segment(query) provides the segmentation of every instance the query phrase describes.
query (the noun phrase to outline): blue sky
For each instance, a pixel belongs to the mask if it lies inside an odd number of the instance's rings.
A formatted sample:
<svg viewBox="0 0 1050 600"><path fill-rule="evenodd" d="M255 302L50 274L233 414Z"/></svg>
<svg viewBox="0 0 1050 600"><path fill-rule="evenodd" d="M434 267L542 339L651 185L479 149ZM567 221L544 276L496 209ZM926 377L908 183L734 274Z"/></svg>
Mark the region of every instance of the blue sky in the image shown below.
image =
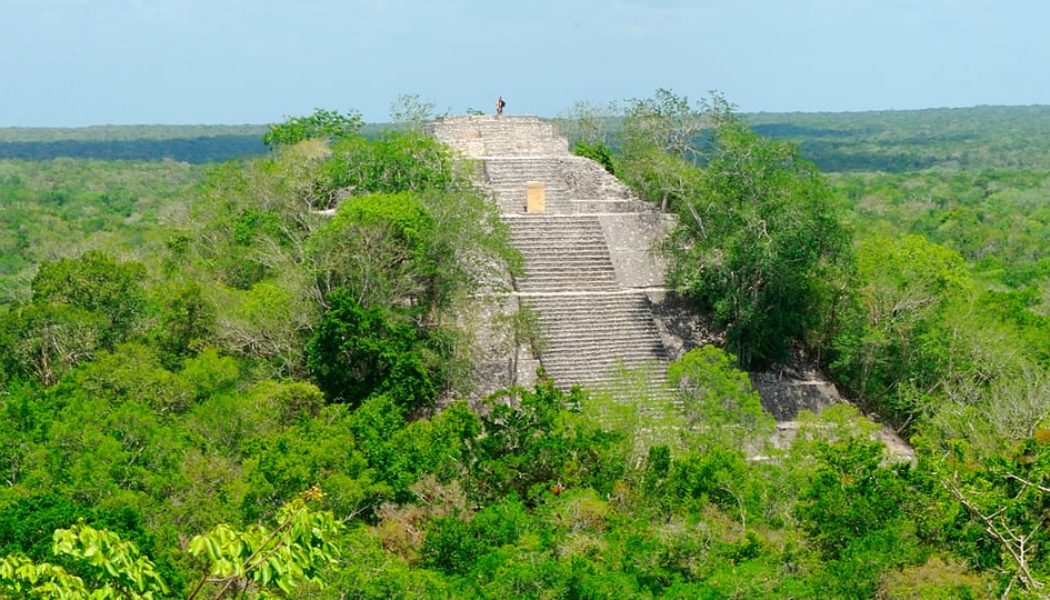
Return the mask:
<svg viewBox="0 0 1050 600"><path fill-rule="evenodd" d="M471 108L490 110L497 94L507 98L509 113L554 116L578 100L605 101L648 96L661 86L696 99L717 88L744 111L834 111L1000 104L1050 104L1050 3L1043 0L437 0L411 2L403 0L0 0L0 126L77 126L93 124L178 123L266 123L318 107L359 110L370 121L386 119L391 101L401 93L417 93L456 114Z"/></svg>

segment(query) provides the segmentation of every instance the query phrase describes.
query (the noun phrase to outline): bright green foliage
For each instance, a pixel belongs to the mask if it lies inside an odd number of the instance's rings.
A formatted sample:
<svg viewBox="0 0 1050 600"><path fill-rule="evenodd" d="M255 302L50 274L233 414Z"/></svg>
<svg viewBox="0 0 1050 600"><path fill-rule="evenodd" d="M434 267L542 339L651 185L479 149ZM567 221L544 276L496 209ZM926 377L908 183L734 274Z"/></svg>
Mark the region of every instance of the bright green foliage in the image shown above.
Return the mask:
<svg viewBox="0 0 1050 600"><path fill-rule="evenodd" d="M814 478L802 492L797 510L800 523L815 546L828 561L827 568L834 576L828 587L840 594L861 598L871 597L877 587L879 574L887 567L914 562L918 550L914 530L906 511L910 491L907 486L907 464L897 470L880 465L883 451L881 443L853 438L845 441L818 444L818 467Z"/></svg>
<svg viewBox="0 0 1050 600"><path fill-rule="evenodd" d="M124 344L109 352L100 352L94 361L83 366L69 377L68 384L60 392L75 390L79 398L121 404L129 402L140 403L150 406L160 413L184 412L195 398L195 384L164 368L160 363L160 358L151 347L138 344ZM195 362L191 369L204 370L209 359L220 360L213 351L204 360ZM225 377L230 378L235 378L237 374L227 372ZM231 365L226 361L224 365L228 370Z"/></svg>
<svg viewBox="0 0 1050 600"><path fill-rule="evenodd" d="M708 125L699 110L692 108L687 98L678 97L665 90L658 90L655 99L633 101L624 119L623 137L616 163L616 172L645 200L656 203L664 210L669 210L688 199L696 192L699 177L693 162L697 155L693 142L702 128Z"/></svg>
<svg viewBox="0 0 1050 600"><path fill-rule="evenodd" d="M0 558L0 592L9 597L28 598L64 598L75 599L90 598L90 593L83 580L66 572L62 567L47 563L37 564L20 555L14 555ZM100 590L99 597L104 598L118 597L108 586Z"/></svg>
<svg viewBox="0 0 1050 600"><path fill-rule="evenodd" d="M135 544L123 540L115 534L83 525L77 525L69 529L59 529L54 532L52 551L57 556L68 556L90 571L87 581L69 573L60 566L47 563L34 563L23 556L13 555L0 559L0 591L23 598L60 598L101 600L123 598L148 600L164 597L168 590L152 561L141 555Z"/></svg>
<svg viewBox="0 0 1050 600"><path fill-rule="evenodd" d="M203 168L172 161L157 162L107 161L57 159L45 161L0 161L0 304L30 299L29 286L41 263L60 257L75 257L90 249L102 250L114 255L145 257L162 251L158 240L168 236L154 235L160 212L180 204L200 178Z"/></svg>
<svg viewBox="0 0 1050 600"><path fill-rule="evenodd" d="M170 584L177 584L179 579L168 557L158 552L155 537L148 532L139 512L129 508L92 507L72 501L55 493L46 493L20 498L0 511L0 556L20 554L39 564L52 559L52 532L58 529L64 529L83 524L112 532L133 543L144 553L154 556L163 579ZM90 579L93 572L90 566L65 560L61 565L73 575Z"/></svg>
<svg viewBox="0 0 1050 600"><path fill-rule="evenodd" d="M388 551L369 528L361 528L336 541L344 550L338 569L333 571L328 580L330 590L340 590L348 597L360 600L385 600L393 598L445 600L456 596L454 586L441 574L431 570L423 569ZM335 594L325 597L338 598Z"/></svg>
<svg viewBox="0 0 1050 600"><path fill-rule="evenodd" d="M244 444L247 458L243 463L247 488L240 506L241 513L247 520L257 520L272 514L306 488L315 486L324 497L322 506L336 514L345 521L366 510L375 497L385 491L382 485L374 482L374 475L362 453L356 448L349 427L350 423L344 406L330 406L321 411L316 418L279 431L267 437L249 440Z"/></svg>
<svg viewBox="0 0 1050 600"><path fill-rule="evenodd" d="M208 533L194 537L187 547L190 555L205 559L207 566L207 574L190 593L189 598L195 598L205 590L219 598L227 590L234 589L253 597L273 597L279 591L287 594L306 583L322 584L321 574L326 567L335 561L336 550L331 541L341 527L331 513L312 511L303 499L297 499L282 507L277 513L276 526L272 529L258 525L239 531L227 525L219 525ZM316 496L320 493L312 490L303 495Z"/></svg>
<svg viewBox="0 0 1050 600"><path fill-rule="evenodd" d="M291 280L266 280L255 283L246 291L226 290L219 300L227 305L226 317L217 336L226 349L249 358L265 360L276 376L301 375L303 354L302 342L313 321L320 311L311 298L304 297L308 293L301 281Z"/></svg>
<svg viewBox="0 0 1050 600"><path fill-rule="evenodd" d="M1050 436L1044 428L1011 451L998 456L982 457L975 448L962 439L951 440L946 447L929 448L929 459L921 464L936 487L930 493L939 500L935 505L939 510L928 519L931 533L939 536L962 556L982 568L1000 572L1008 576L1000 580L1001 585L1018 586L1038 597L1044 593L1050 583L1050 538L1047 527L1050 502Z"/></svg>
<svg viewBox="0 0 1050 600"><path fill-rule="evenodd" d="M858 249L859 277L865 284L859 294L859 305L864 312L861 323L843 332L834 342L837 356L832 366L838 376L862 397L877 405L888 416L901 422L916 411L898 394L904 385L924 391L933 388L944 375L945 341L939 338L937 326L944 318L946 309L953 301L960 300L972 285L962 260L956 253L916 236L893 238L879 235L864 239Z"/></svg>
<svg viewBox="0 0 1050 600"><path fill-rule="evenodd" d="M101 345L108 324L104 316L80 308L58 303L32 303L0 316L0 344L6 349L0 357L0 376L21 374L30 375L46 387L55 384L66 371L88 357Z"/></svg>
<svg viewBox="0 0 1050 600"><path fill-rule="evenodd" d="M330 307L307 346L307 363L311 373L332 402L345 402L355 406L373 394L387 394L406 410L431 405L437 392L437 388L428 369L421 340L412 326L392 321L382 309L361 307L349 292L339 291L329 296Z"/></svg>
<svg viewBox="0 0 1050 600"><path fill-rule="evenodd" d="M664 248L671 258L667 281L693 299L700 309L713 315L715 324L725 329L727 345L745 366L762 367L789 360L798 349L820 350L838 326L837 317L851 274L850 234L843 221L842 209L819 171L800 157L797 147L760 137L733 115L729 103L717 95L693 108L688 99L660 89L653 99L631 101L625 116L617 170L642 197L678 214L678 222Z"/></svg>
<svg viewBox="0 0 1050 600"><path fill-rule="evenodd" d="M616 175L616 167L614 161L612 149L606 143L599 141L590 143L582 140L578 140L573 145L571 149L572 153L598 162L605 170L611 174Z"/></svg>
<svg viewBox="0 0 1050 600"><path fill-rule="evenodd" d="M422 548L425 565L451 573L464 573L474 568L481 557L492 549L515 544L526 531L530 519L524 505L518 500L509 497L478 512L467 522L451 517L433 520Z"/></svg>
<svg viewBox="0 0 1050 600"><path fill-rule="evenodd" d="M412 194L403 193L394 195L377 194L352 199L344 203L330 222L317 232L310 241L312 254L316 257L318 283L322 293L326 295L339 288L344 288L364 307L379 307L405 305L424 315L433 307L433 294L429 284L438 277L438 265L430 251L429 242L432 237L433 221L418 197Z"/></svg>
<svg viewBox="0 0 1050 600"><path fill-rule="evenodd" d="M680 159L691 160L698 156L697 137L707 128L729 113L731 106L721 96L715 95L708 101L693 106L687 97L677 95L669 89L658 89L652 98L629 100L623 124L623 151L628 158L635 154L642 155L652 151L661 152Z"/></svg>
<svg viewBox="0 0 1050 600"><path fill-rule="evenodd" d="M697 191L698 175L694 165L700 154L698 139L706 129L729 113L730 106L720 97L714 96L711 101L692 106L687 97L677 95L667 89L659 89L651 99L634 99L629 102L623 121L623 129L619 146L620 156L616 164L617 173L644 199L658 203L663 210L672 210L680 203L694 195Z"/></svg>
<svg viewBox="0 0 1050 600"><path fill-rule="evenodd" d="M231 392L239 381L241 375L236 361L229 357L223 357L214 349L206 349L198 356L185 360L180 377L193 391L195 401L201 401L214 396Z"/></svg>
<svg viewBox="0 0 1050 600"><path fill-rule="evenodd" d="M668 367L668 379L672 385L677 387L690 427L707 437L720 439L725 445L734 442L741 444L761 434L767 434L772 430L773 420L764 410L758 394L753 388L747 373L735 367L736 357L711 345L691 350Z"/></svg>
<svg viewBox="0 0 1050 600"><path fill-rule="evenodd" d="M616 117L621 111L618 103L613 102L603 105L585 101L577 101L569 109L559 116L556 123L561 133L574 145L578 142L582 142L587 145L606 144L610 143L612 124Z"/></svg>
<svg viewBox="0 0 1050 600"><path fill-rule="evenodd" d="M97 314L109 320L102 342L109 344L122 340L129 332L144 310L145 298L141 285L146 273L140 263L120 262L100 252L90 251L75 259L61 259L57 261L43 263L32 282L34 303L61 303Z"/></svg>
<svg viewBox="0 0 1050 600"><path fill-rule="evenodd" d="M454 404L430 419L423 419L407 423L402 415L403 410L386 395L380 395L371 398L353 412L349 427L357 445L367 458L369 466L374 469L376 479L389 486L389 493L396 501L405 502L415 497L412 487L426 473L448 482L464 475L464 467L473 460L472 450L473 442L481 432L481 423L477 416L461 403Z"/></svg>
<svg viewBox="0 0 1050 600"><path fill-rule="evenodd" d="M706 448L690 451L672 462L668 474L668 487L674 501L679 504L699 508L711 501L726 511L742 510L739 485L747 476L746 458L742 451L726 446L708 446ZM650 456L654 470L662 469L657 453Z"/></svg>
<svg viewBox="0 0 1050 600"><path fill-rule="evenodd" d="M795 147L758 137L734 117L720 114L707 164L697 175L695 186L674 205L680 217L667 248L672 258L668 276L670 283L695 299L701 309L712 312L716 323L726 328L727 344L744 365L760 366L789 359L794 348L806 344L818 346L833 324L836 305L840 303L850 270L849 232L841 220L841 210L821 174L800 158Z"/></svg>
<svg viewBox="0 0 1050 600"><path fill-rule="evenodd" d="M165 366L174 367L180 361L199 352L213 337L216 324L216 308L207 298L201 285L196 282L184 282L163 290L157 301L160 312L157 323L152 333L157 345L164 351Z"/></svg>
<svg viewBox="0 0 1050 600"><path fill-rule="evenodd" d="M336 140L357 135L364 123L360 114L352 111L342 114L336 111L317 108L312 115L301 117L289 117L283 122L271 126L263 138L264 143L272 149L281 146L289 146L308 139L319 139Z"/></svg>
<svg viewBox="0 0 1050 600"><path fill-rule="evenodd" d="M451 153L440 143L417 132L387 132L377 140L369 140L359 137L348 138L332 146L332 158L325 163L325 172L328 178L327 184L332 189L344 189L355 195L374 193L421 192L427 190L449 190L465 182L455 174Z"/></svg>
<svg viewBox="0 0 1050 600"><path fill-rule="evenodd" d="M55 530L72 526L80 519L87 519L90 515L89 509L57 494L48 493L21 498L0 511L0 556L18 553L24 554L35 561L44 561L51 556L51 540L46 536Z"/></svg>
<svg viewBox="0 0 1050 600"><path fill-rule="evenodd" d="M0 341L9 351L0 356L0 379L20 374L32 375L45 386L53 385L69 369L101 347L110 347L126 338L146 309L146 296L140 284L145 275L143 265L136 263L121 263L99 252L90 251L75 259L63 259L43 264L33 280L33 297L30 303L0 315Z"/></svg>
<svg viewBox="0 0 1050 600"><path fill-rule="evenodd" d="M1050 315L1042 314L1040 308L1042 299L1034 286L1022 290L1012 291L987 290L977 299L977 307L982 313L1013 330L1011 335L1021 341L1033 360L1050 367Z"/></svg>
<svg viewBox="0 0 1050 600"><path fill-rule="evenodd" d="M351 135L328 146L323 140L308 140L281 149L266 159L241 166L228 165L214 172L206 184L188 229L197 231L194 241L178 251L177 260L226 284L206 289L206 302L235 308L217 319L211 336L221 348L251 359L264 358L276 376L302 376L306 373L303 345L331 304L327 296L345 287L362 307L384 309L396 321L410 320L427 346L422 367L442 372L435 385L461 385L467 348L460 333L445 325L451 313L484 281L498 280L503 272L520 265L521 257L509 247L507 229L500 222L494 206L474 190L467 177L453 169L450 152L433 140L414 133L387 135L377 141ZM339 205L333 217L319 213Z"/></svg>
<svg viewBox="0 0 1050 600"><path fill-rule="evenodd" d="M586 419L574 419L572 411L578 410L584 391L577 389L566 393L555 388L553 382L547 380L538 382L533 390L513 389L495 394L488 399L489 409L482 417L483 434L475 443L474 467L467 491L481 498L501 497L513 492L523 498L541 495L553 485L591 486L605 491L622 474L624 446L622 434L603 430L588 423Z"/></svg>

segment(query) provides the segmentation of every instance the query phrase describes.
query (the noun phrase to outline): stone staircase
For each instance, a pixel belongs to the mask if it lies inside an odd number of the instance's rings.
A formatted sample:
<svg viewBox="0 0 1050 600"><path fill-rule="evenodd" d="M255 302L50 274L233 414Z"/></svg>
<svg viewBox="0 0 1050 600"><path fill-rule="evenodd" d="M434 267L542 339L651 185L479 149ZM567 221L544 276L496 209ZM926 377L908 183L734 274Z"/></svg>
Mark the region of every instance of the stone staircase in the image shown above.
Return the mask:
<svg viewBox="0 0 1050 600"><path fill-rule="evenodd" d="M541 360L545 370L559 382L577 384L600 389L617 369L624 368L643 370L658 369L662 377L661 367L666 361L666 353L653 320L650 307L645 296L637 293L602 294L574 294L528 297L526 304L538 311L547 330L546 337L547 349Z"/></svg>
<svg viewBox="0 0 1050 600"><path fill-rule="evenodd" d="M525 277L516 283L518 291L527 293L546 292L577 292L616 291L620 289L611 260L609 249L599 220L591 215L504 218L511 229L511 242L525 257Z"/></svg>
<svg viewBox="0 0 1050 600"><path fill-rule="evenodd" d="M431 127L432 134L467 158L481 162L477 184L490 191L512 236L512 244L525 256L525 275L513 284L520 303L537 311L545 342L539 361L548 375L563 389L577 384L596 390L610 385L622 368L642 370L658 389L656 396L669 396L663 382L668 356L655 321L645 286L636 285L629 271L637 268L637 255L620 260L609 244L607 229L636 214L654 218L654 208L636 199L626 187L595 162L569 154L567 141L555 133L552 125L534 117L474 116L438 119ZM544 182L546 206L543 214L526 213L526 187L529 182ZM610 215L617 215L614 225L607 221Z"/></svg>

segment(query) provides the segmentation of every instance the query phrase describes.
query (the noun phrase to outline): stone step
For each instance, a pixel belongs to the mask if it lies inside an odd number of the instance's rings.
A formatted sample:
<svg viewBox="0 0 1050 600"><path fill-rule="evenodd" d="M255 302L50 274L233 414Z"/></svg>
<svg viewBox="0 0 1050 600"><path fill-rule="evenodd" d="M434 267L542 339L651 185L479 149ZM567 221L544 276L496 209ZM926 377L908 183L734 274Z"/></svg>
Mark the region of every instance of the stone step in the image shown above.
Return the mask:
<svg viewBox="0 0 1050 600"><path fill-rule="evenodd" d="M523 227L510 225L510 237L512 242L530 247L556 246L566 249L572 249L567 244L577 242L583 244L594 244L608 252L608 244L603 232L599 229L582 226L577 228L567 227Z"/></svg>
<svg viewBox="0 0 1050 600"><path fill-rule="evenodd" d="M572 256L556 255L546 256L542 254L538 256L524 252L526 261L526 272L536 276L546 274L557 276L563 276L576 273L580 276L586 276L599 273L614 276L614 272L608 257L597 258L585 258L581 260L572 260Z"/></svg>
<svg viewBox="0 0 1050 600"><path fill-rule="evenodd" d="M608 256L600 257L593 257L562 253L530 252L522 252L526 261L525 266L527 271L559 273L576 272L583 273L597 271L608 273L614 273L613 268Z"/></svg>
<svg viewBox="0 0 1050 600"><path fill-rule="evenodd" d="M605 391L620 392L624 391L617 386L618 378L617 368L604 368L591 371L554 368L553 370L546 370L548 375L552 377L564 390L573 385L578 385L589 388L593 391ZM675 396L674 391L658 383L645 387L646 393L655 398L659 398L668 402L669 408L681 404ZM654 379L664 375L657 373L650 376ZM636 370L640 367L627 367L632 370Z"/></svg>
<svg viewBox="0 0 1050 600"><path fill-rule="evenodd" d="M515 235L511 235L511 242L524 252L547 253L554 255L571 255L581 253L596 253L608 258L610 254L605 240L591 237L580 237L567 234L563 236L554 236L541 240L524 240Z"/></svg>
<svg viewBox="0 0 1050 600"><path fill-rule="evenodd" d="M545 334L545 339L550 343L566 344L576 341L585 342L614 343L622 341L629 341L636 344L640 336L649 337L654 331L643 326L629 329L624 326L617 326L614 333L607 331L594 331L595 327L601 323L595 322L584 324L587 326L571 327L563 324L554 331L550 327Z"/></svg>
<svg viewBox="0 0 1050 600"><path fill-rule="evenodd" d="M559 307L533 304L538 310L542 310L545 315L551 318L594 320L602 319L606 320L618 317L629 320L633 320L652 314L641 307L625 306L598 306L583 303Z"/></svg>
<svg viewBox="0 0 1050 600"><path fill-rule="evenodd" d="M546 369L553 372L572 375L575 380L582 381L601 379L609 379L610 375L627 371L638 371L651 378L657 379L661 385L665 377L664 369L652 366L652 359L645 361L637 361L633 362L620 360L600 365L591 363L587 364L565 364L551 363Z"/></svg>
<svg viewBox="0 0 1050 600"><path fill-rule="evenodd" d="M519 278L519 283L530 285L533 287L541 286L550 287L555 285L564 287L567 286L571 288L579 286L581 290L585 287L599 284L604 285L608 284L610 292L618 289L614 278L611 274L606 276L596 276L582 277L570 275L555 275L537 274L531 275L527 273L524 277ZM564 289L551 290L552 291L567 291Z"/></svg>
<svg viewBox="0 0 1050 600"><path fill-rule="evenodd" d="M541 273L531 274L527 272L524 277L519 278L518 282L534 290L538 287L554 288L547 291L566 291L566 289L586 289L590 290L595 286L601 286L609 291L614 291L618 289L614 276L610 273L603 276L599 275L580 276L572 274L553 274Z"/></svg>
<svg viewBox="0 0 1050 600"><path fill-rule="evenodd" d="M614 289L619 289L613 273L609 272L582 275L571 272L552 273L544 272L539 272L531 273L527 271L523 277L519 278L519 282L524 283L540 284L541 283L550 285L556 282L566 284L570 288L561 291L572 291L572 286L575 284L583 285L589 283L610 283Z"/></svg>
<svg viewBox="0 0 1050 600"><path fill-rule="evenodd" d="M616 297L593 298L579 295L568 295L557 298L533 298L528 301L530 306L543 311L546 315L570 318L599 314L605 316L620 314L628 314L632 316L638 316L651 314L651 309L635 296L617 295L623 297L633 298L633 302L624 302Z"/></svg>
<svg viewBox="0 0 1050 600"><path fill-rule="evenodd" d="M616 368L600 369L593 372L577 371L568 371L557 369L547 371L547 375L554 379L559 388L567 389L574 385L578 385L594 392L624 392L617 384L619 380ZM672 408L676 405L681 405L676 400L673 391L662 391L658 385L647 389L647 393L652 397L662 399L666 404L667 408Z"/></svg>
<svg viewBox="0 0 1050 600"><path fill-rule="evenodd" d="M523 242L516 247L529 258L557 260L561 259L578 261L583 260L600 260L607 261L609 257L609 252L606 245L597 240L584 240L584 241L568 239L567 242L573 245L568 246L551 242L543 243L535 243ZM512 238L512 243L519 241Z"/></svg>
<svg viewBox="0 0 1050 600"><path fill-rule="evenodd" d="M610 254L606 245L597 240L578 240L567 237L559 240L552 240L545 243L524 243L518 248L526 258L534 258L538 260L548 260L557 262L560 258L569 259L575 258L595 260L611 264ZM517 242L512 236L511 243Z"/></svg>
<svg viewBox="0 0 1050 600"><path fill-rule="evenodd" d="M535 252L523 251L522 253L526 261L525 265L527 270L531 269L551 272L552 274L581 273L600 271L611 274L615 273L611 262L608 256L600 257L594 257L562 252L557 253L544 251Z"/></svg>
<svg viewBox="0 0 1050 600"><path fill-rule="evenodd" d="M544 323L557 326L557 331L548 332L548 339L572 338L576 339L601 340L611 340L634 336L641 334L647 335L656 331L653 326L643 323L633 323L629 320L615 321L596 319L589 321L554 321L544 318Z"/></svg>
<svg viewBox="0 0 1050 600"><path fill-rule="evenodd" d="M616 283L614 272L610 269L606 270L595 269L586 271L579 269L571 269L531 271L527 268L525 274L520 281L527 282L550 282L559 281L570 285L576 282L582 283L589 282L607 282ZM570 288L564 291L571 291L571 286Z"/></svg>
<svg viewBox="0 0 1050 600"><path fill-rule="evenodd" d="M551 283L519 281L518 286L520 291L528 293L537 293L558 292L563 291L568 284L564 282L559 282ZM618 289L616 285L605 282L581 282L573 285L574 289L592 292L614 292Z"/></svg>
<svg viewBox="0 0 1050 600"><path fill-rule="evenodd" d="M527 237L531 239L545 239L537 236L556 235L563 235L575 233L581 235L592 235L604 240L604 232L595 217L588 221L582 220L567 222L571 217L567 216L557 217L552 217L540 214L526 219L521 218L505 221L510 229L512 234Z"/></svg>
<svg viewBox="0 0 1050 600"><path fill-rule="evenodd" d="M650 356L655 352L659 352L663 347L658 337L644 332L637 332L633 335L617 338L571 340L561 339L548 340L547 349L544 354L546 358L556 359L559 355L559 349L581 351L579 355L562 355L568 359L573 360L587 356L601 357L606 356L612 358L614 353L618 356Z"/></svg>
<svg viewBox="0 0 1050 600"><path fill-rule="evenodd" d="M632 325L629 321L625 320L619 322L597 319L590 321L554 321L544 318L543 322L551 326L547 336L550 340L561 339L569 339L568 336L578 339L597 340L611 340L627 338L634 338L638 335L647 335L659 332L653 326L642 323ZM553 326L557 326L557 331L553 331Z"/></svg>
<svg viewBox="0 0 1050 600"><path fill-rule="evenodd" d="M616 351L598 352L597 351L587 354L582 354L575 358L564 354L560 356L555 352L548 349L541 357L541 363L546 366L596 368L603 365L610 366L619 364L635 366L653 361L660 361L664 357L654 351L629 353Z"/></svg>
<svg viewBox="0 0 1050 600"><path fill-rule="evenodd" d="M626 307L620 309L605 307L598 307L583 305L578 308L570 308L557 310L541 306L534 305L537 310L541 310L546 318L562 321L578 321L585 322L598 321L614 323L622 321L635 321L648 316L652 313L640 308L634 309Z"/></svg>
<svg viewBox="0 0 1050 600"><path fill-rule="evenodd" d="M572 198L570 201L574 213L615 213L619 214L644 213L656 212L656 207L639 200L608 199L586 200Z"/></svg>
<svg viewBox="0 0 1050 600"><path fill-rule="evenodd" d="M547 328L545 338L550 343L567 344L576 342L585 343L606 343L613 344L626 341L634 343L651 343L659 345L659 338L655 335L658 331L640 325L636 328L618 327L595 331L596 327L603 323L597 321L589 323L584 323L579 327L573 327L569 324L560 323L557 332ZM551 325L549 321L544 320L542 324Z"/></svg>
<svg viewBox="0 0 1050 600"><path fill-rule="evenodd" d="M539 214L526 216L510 215L501 215L501 219L510 227L524 230L543 229L556 229L582 226L589 227L601 227L597 217L591 216L572 215L552 216Z"/></svg>
<svg viewBox="0 0 1050 600"><path fill-rule="evenodd" d="M540 359L544 369L553 374L561 376L567 382L600 379L608 379L614 374L624 369L631 370L644 370L652 362L660 358L653 356L629 357L615 356L607 360L589 359L585 361L568 362L549 359ZM571 375L571 379L565 377Z"/></svg>
<svg viewBox="0 0 1050 600"><path fill-rule="evenodd" d="M512 240L528 245L561 244L571 240L588 241L603 244L607 247L606 239L600 227L581 224L575 227L565 225L553 226L508 224Z"/></svg>
<svg viewBox="0 0 1050 600"><path fill-rule="evenodd" d="M548 228L553 229L577 226L591 226L600 228L600 224L597 218L588 216L568 216L553 218L548 218L543 215L538 215L525 219L519 218L521 217L504 219L509 225L525 229L536 228Z"/></svg>
<svg viewBox="0 0 1050 600"><path fill-rule="evenodd" d="M527 231L517 227L510 227L510 238L513 243L532 248L550 247L555 249L571 250L575 247L571 244L592 245L608 254L608 244L604 235L600 230L594 230L586 228L575 229L567 228L551 229L537 228L532 231Z"/></svg>
<svg viewBox="0 0 1050 600"><path fill-rule="evenodd" d="M616 291L618 288L613 277L595 277L591 278L543 276L526 276L517 280L522 292L537 292L541 291L554 292L563 291L568 288L591 291Z"/></svg>
<svg viewBox="0 0 1050 600"><path fill-rule="evenodd" d="M527 262L555 269L562 268L575 268L585 264L612 269L611 257L606 245L594 240L579 241L571 238L566 239L540 244L523 244L517 247L522 253Z"/></svg>

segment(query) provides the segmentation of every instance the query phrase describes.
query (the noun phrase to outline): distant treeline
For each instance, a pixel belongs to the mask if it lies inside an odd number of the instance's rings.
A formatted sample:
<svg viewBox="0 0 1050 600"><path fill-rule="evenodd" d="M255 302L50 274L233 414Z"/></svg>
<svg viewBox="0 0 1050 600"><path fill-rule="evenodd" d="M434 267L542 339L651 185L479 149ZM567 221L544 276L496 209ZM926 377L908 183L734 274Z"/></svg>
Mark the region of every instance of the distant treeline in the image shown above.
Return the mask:
<svg viewBox="0 0 1050 600"><path fill-rule="evenodd" d="M0 142L48 142L68 140L89 141L116 141L185 139L205 137L246 136L262 137L268 129L268 125L171 125L156 124L152 125L102 125L82 127L0 127Z"/></svg>
<svg viewBox="0 0 1050 600"><path fill-rule="evenodd" d="M858 112L848 113L757 113L744 116L755 130L765 136L790 140L799 144L802 154L826 172L867 171L900 172L924 170L933 168L950 170L981 168L1030 169L1044 170L1050 168L1050 106L981 106L972 108Z"/></svg>
<svg viewBox="0 0 1050 600"><path fill-rule="evenodd" d="M114 160L151 161L168 159L195 164L224 161L267 153L267 148L262 141L268 125L135 125L131 126L97 126L78 128L0 128L0 159L33 160L48 160L56 158L81 158L101 160ZM363 133L366 137L373 138L389 125L372 124L365 127Z"/></svg>
<svg viewBox="0 0 1050 600"><path fill-rule="evenodd" d="M47 160L61 157L106 160L158 160L169 159L181 162L194 163L221 162L242 157L264 154L268 150L258 135L222 135L202 137L165 139L133 139L83 140L73 139L44 141L0 142L0 159Z"/></svg>
<svg viewBox="0 0 1050 600"><path fill-rule="evenodd" d="M934 169L948 170L986 168L1050 170L1050 106L1026 106L1006 107L986 106L970 108L832 113L751 113L742 116L760 135L793 141L799 145L803 156L826 172L907 172ZM147 125L143 126L106 126L75 128L0 128L0 158L38 160L66 157L112 160L159 160L167 158L192 163L218 162L267 152L261 141L267 125L204 126L200 125ZM606 124L612 146L616 146L621 120L611 117ZM369 124L362 133L373 139L390 124Z"/></svg>

